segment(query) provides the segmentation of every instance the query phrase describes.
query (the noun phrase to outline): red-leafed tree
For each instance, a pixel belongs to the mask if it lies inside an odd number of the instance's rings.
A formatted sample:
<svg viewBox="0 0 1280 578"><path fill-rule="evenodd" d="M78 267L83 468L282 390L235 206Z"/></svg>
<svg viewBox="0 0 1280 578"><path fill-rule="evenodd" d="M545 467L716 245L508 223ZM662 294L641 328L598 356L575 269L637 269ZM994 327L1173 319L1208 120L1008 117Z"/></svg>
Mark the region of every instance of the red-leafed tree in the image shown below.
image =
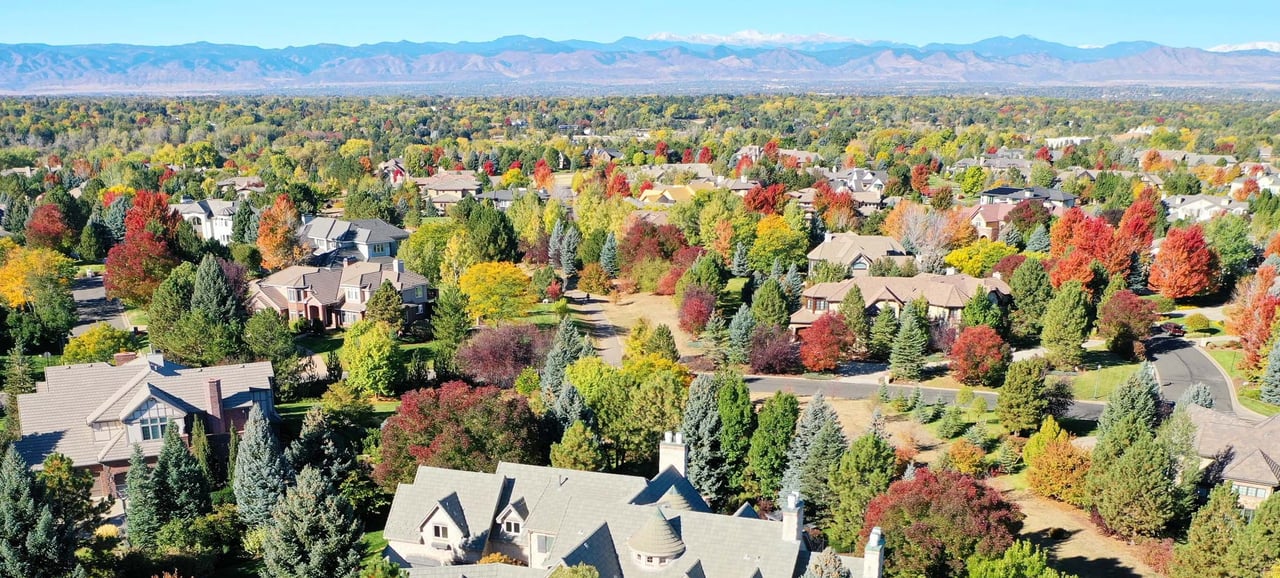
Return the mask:
<svg viewBox="0 0 1280 578"><path fill-rule="evenodd" d="M538 189L549 190L553 184L553 172L551 168L548 164L545 159L538 159L533 174L533 182Z"/></svg>
<svg viewBox="0 0 1280 578"><path fill-rule="evenodd" d="M609 177L606 188L606 196L611 198L614 197L629 197L632 193L630 184L624 172L616 169Z"/></svg>
<svg viewBox="0 0 1280 578"><path fill-rule="evenodd" d="M1094 280L1095 274L1092 268L1093 258L1082 251L1074 250L1064 257L1055 260L1050 271L1050 280L1055 288L1059 288L1065 283L1072 280L1080 281L1087 289Z"/></svg>
<svg viewBox="0 0 1280 578"><path fill-rule="evenodd" d="M455 361L464 375L475 382L506 388L512 387L516 378L525 367L540 367L550 346L551 336L549 332L539 330L535 325L524 324L481 328L459 348L455 355Z"/></svg>
<svg viewBox="0 0 1280 578"><path fill-rule="evenodd" d="M404 394L401 405L382 427L381 460L374 469L373 477L383 488L394 489L398 484L411 482L419 465L471 471L493 471L499 461L535 464L542 450L537 436L529 434L538 430L538 422L523 396L491 386L473 388L460 380L443 384L437 389L421 389Z"/></svg>
<svg viewBox="0 0 1280 578"><path fill-rule="evenodd" d="M994 277L996 273L1000 274L1000 278L1008 282L1011 278L1015 270L1027 259L1026 255L1020 254L1005 256L992 268L992 276Z"/></svg>
<svg viewBox="0 0 1280 578"><path fill-rule="evenodd" d="M688 246L682 232L672 224L657 226L643 219L634 219L628 227L619 245L620 262L624 270L629 270L635 264L646 259L670 259L681 249Z"/></svg>
<svg viewBox="0 0 1280 578"><path fill-rule="evenodd" d="M739 159L735 167L734 174L739 177L745 174L754 164L750 156L744 155L739 158Z"/></svg>
<svg viewBox="0 0 1280 578"><path fill-rule="evenodd" d="M953 344L949 355L951 372L954 378L967 385L994 387L1003 382L1004 374L1011 360L1011 350L997 332L988 325L975 325L961 330Z"/></svg>
<svg viewBox="0 0 1280 578"><path fill-rule="evenodd" d="M829 371L837 368L838 364L845 359L852 344L852 339L845 319L837 314L828 312L814 321L812 325L801 333L800 359L807 370L815 372Z"/></svg>
<svg viewBox="0 0 1280 578"><path fill-rule="evenodd" d="M1276 315L1276 309L1280 304L1280 298L1273 294L1276 274L1274 266L1266 265L1259 268L1256 274L1241 279L1237 283L1231 304L1226 308L1227 318L1226 331L1238 336L1244 355L1240 363L1240 368L1248 370L1257 370L1261 364L1262 353L1272 332L1272 328Z"/></svg>
<svg viewBox="0 0 1280 578"><path fill-rule="evenodd" d="M757 185L748 191L744 200L745 205L750 209L756 212L767 215L778 213L781 208L786 191L786 186L782 184L775 184L768 187Z"/></svg>
<svg viewBox="0 0 1280 578"><path fill-rule="evenodd" d="M1143 357L1144 348L1140 344L1150 337L1151 328L1159 318L1154 302L1140 298L1130 290L1123 290L1116 293L1106 300L1099 312L1098 329L1099 335L1105 339L1109 350L1125 358Z"/></svg>
<svg viewBox="0 0 1280 578"><path fill-rule="evenodd" d="M1029 237L1038 225L1047 225L1050 219L1050 213L1043 203L1036 200L1026 199L1018 203L1007 215L1007 220L1022 234L1024 238Z"/></svg>
<svg viewBox="0 0 1280 578"><path fill-rule="evenodd" d="M1058 258L1066 254L1075 236L1076 230L1085 220L1085 214L1077 207L1072 207L1050 228L1051 246L1051 257Z"/></svg>
<svg viewBox="0 0 1280 578"><path fill-rule="evenodd" d="M496 163L491 160L486 160L481 166L481 170L486 174L490 176L496 176Z"/></svg>
<svg viewBox="0 0 1280 578"><path fill-rule="evenodd" d="M707 164L713 163L714 157L709 147L704 146L699 150L697 158L697 162Z"/></svg>
<svg viewBox="0 0 1280 578"><path fill-rule="evenodd" d="M1216 273L1216 258L1208 246L1200 225L1195 225L1190 227L1170 229L1153 262L1149 277L1149 284L1151 288L1172 299L1191 297L1212 288Z"/></svg>
<svg viewBox="0 0 1280 578"><path fill-rule="evenodd" d="M1037 150L1035 154L1035 158L1044 162L1048 163L1052 163L1052 154L1050 150L1047 146L1042 146Z"/></svg>
<svg viewBox="0 0 1280 578"><path fill-rule="evenodd" d="M701 334L715 309L716 297L701 286L693 286L685 289L679 312L678 326L684 331L696 337Z"/></svg>
<svg viewBox="0 0 1280 578"><path fill-rule="evenodd" d="M925 164L918 164L912 167L910 175L910 185L913 191L923 194L928 186L929 178L931 174L929 166Z"/></svg>
<svg viewBox="0 0 1280 578"><path fill-rule="evenodd" d="M1280 254L1280 232L1278 232L1270 238L1264 251L1264 258L1276 254Z"/></svg>
<svg viewBox="0 0 1280 578"><path fill-rule="evenodd" d="M777 140L771 140L765 144L762 150L763 156L773 161L777 161L779 157L779 146Z"/></svg>
<svg viewBox="0 0 1280 578"><path fill-rule="evenodd" d="M1239 188L1233 193L1233 197L1238 201L1247 201L1251 196L1256 194L1260 191L1260 187L1256 179L1252 178L1247 178Z"/></svg>
<svg viewBox="0 0 1280 578"><path fill-rule="evenodd" d="M1138 199L1125 210L1120 222L1116 234L1116 250L1125 254L1126 256L1135 252L1144 253L1150 249L1153 239L1157 215L1155 207L1152 201L1147 199Z"/></svg>
<svg viewBox="0 0 1280 578"><path fill-rule="evenodd" d="M787 329L768 323L758 324L752 335L749 359L749 364L753 373L762 374L785 374L794 373L800 365L798 350Z"/></svg>
<svg viewBox="0 0 1280 578"><path fill-rule="evenodd" d="M654 156L657 161L664 163L666 162L669 152L669 145L664 141L659 141L655 146Z"/></svg>
<svg viewBox="0 0 1280 578"><path fill-rule="evenodd" d="M25 233L28 245L34 247L43 247L61 251L66 249L72 241L73 233L69 228L58 205L51 203L47 203L36 208L31 215L26 227Z"/></svg>
<svg viewBox="0 0 1280 578"><path fill-rule="evenodd" d="M182 217L168 207L166 195L147 191L138 191L134 198L134 203L125 216L126 231L124 240L109 250L104 278L104 286L109 297L118 298L131 305L140 306L148 304L155 289L179 262L173 253L177 226Z"/></svg>
<svg viewBox="0 0 1280 578"><path fill-rule="evenodd" d="M696 260L707 252L705 248L698 246L680 246L670 257L673 268L687 269L693 265ZM664 230L660 226L659 231Z"/></svg>
<svg viewBox="0 0 1280 578"><path fill-rule="evenodd" d="M685 164L694 163L694 154L692 148L686 148L683 152L681 158L681 163Z"/></svg>
<svg viewBox="0 0 1280 578"><path fill-rule="evenodd" d="M975 554L988 558L997 558L1012 544L1024 517L1017 505L1005 501L999 492L970 476L954 472L920 469L913 479L894 482L885 493L874 498L868 505L861 535L864 544L873 526L882 528L886 547L893 555L886 559L886 575L940 577L965 575L966 560Z"/></svg>
<svg viewBox="0 0 1280 578"><path fill-rule="evenodd" d="M168 196L163 193L153 192L143 190L137 192L134 197L132 206L126 214L126 242L130 231L139 231L146 229L168 242L172 242L176 237L176 231L181 218L179 214L168 206Z"/></svg>
<svg viewBox="0 0 1280 578"><path fill-rule="evenodd" d="M1071 243L1075 251L1082 252L1093 260L1099 261L1110 275L1126 275L1130 266L1130 258L1129 253L1115 247L1115 237L1113 227L1101 217L1088 217L1076 229Z"/></svg>

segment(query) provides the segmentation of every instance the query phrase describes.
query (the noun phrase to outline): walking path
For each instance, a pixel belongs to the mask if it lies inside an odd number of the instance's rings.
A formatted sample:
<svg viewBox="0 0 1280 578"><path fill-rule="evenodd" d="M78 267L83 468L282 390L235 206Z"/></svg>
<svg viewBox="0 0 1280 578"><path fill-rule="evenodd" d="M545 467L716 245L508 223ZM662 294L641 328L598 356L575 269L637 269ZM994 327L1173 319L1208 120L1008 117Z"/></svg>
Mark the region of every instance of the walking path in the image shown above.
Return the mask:
<svg viewBox="0 0 1280 578"><path fill-rule="evenodd" d="M620 336L621 328L613 324L607 316L603 307L606 297L599 295L594 295L587 299L588 294L579 290L572 290L565 293L571 302L576 304L574 308L582 322L586 325L587 334L595 341L598 354L605 362L615 366L621 366L624 350L622 340Z"/></svg>

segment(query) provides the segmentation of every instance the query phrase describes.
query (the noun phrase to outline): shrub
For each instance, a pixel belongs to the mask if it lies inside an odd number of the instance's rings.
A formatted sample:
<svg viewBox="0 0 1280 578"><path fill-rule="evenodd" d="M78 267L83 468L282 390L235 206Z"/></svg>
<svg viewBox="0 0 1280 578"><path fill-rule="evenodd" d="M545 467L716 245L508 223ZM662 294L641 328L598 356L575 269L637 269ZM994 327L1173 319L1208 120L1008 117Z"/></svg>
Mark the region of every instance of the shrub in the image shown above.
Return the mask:
<svg viewBox="0 0 1280 578"><path fill-rule="evenodd" d="M1028 461L1027 481L1032 491L1040 495L1052 498L1078 506L1085 504L1089 498L1086 481L1091 461L1087 452L1075 447L1068 439L1056 439L1048 444L1043 451Z"/></svg>
<svg viewBox="0 0 1280 578"><path fill-rule="evenodd" d="M679 328L696 337L702 332L715 309L716 297L705 289L699 286L694 286L686 289L679 311Z"/></svg>
<svg viewBox="0 0 1280 578"><path fill-rule="evenodd" d="M751 349L749 364L753 373L772 374L781 374L794 373L800 365L798 349L791 339L789 331L784 328L765 324L757 327L752 336Z"/></svg>
<svg viewBox="0 0 1280 578"><path fill-rule="evenodd" d="M978 475L984 468L983 464L987 453L982 448L966 439L961 439L952 443L947 453L949 464L954 471L968 475Z"/></svg>
<svg viewBox="0 0 1280 578"><path fill-rule="evenodd" d="M1207 331L1211 326L1211 322L1204 314L1196 313L1186 317L1184 321L1184 325L1187 331L1201 333Z"/></svg>
<svg viewBox="0 0 1280 578"><path fill-rule="evenodd" d="M676 286L679 280L683 275L685 270L673 267L664 274L659 280L653 292L657 295L674 295L676 291Z"/></svg>
<svg viewBox="0 0 1280 578"><path fill-rule="evenodd" d="M593 262L586 265L579 274L578 284L578 288L587 293L607 294L611 287L610 279L607 272L598 264Z"/></svg>
<svg viewBox="0 0 1280 578"><path fill-rule="evenodd" d="M1005 372L1011 359L1011 352L1009 347L994 329L986 325L977 325L964 329L956 340L949 355L953 376L962 383L972 386L995 386L1003 381Z"/></svg>
<svg viewBox="0 0 1280 578"><path fill-rule="evenodd" d="M951 439L957 437L967 429L967 424L964 419L964 410L957 406L953 405L948 407L943 414L938 426L938 436L945 439Z"/></svg>
<svg viewBox="0 0 1280 578"><path fill-rule="evenodd" d="M630 275L641 291L652 293L656 291L659 281L671 268L671 264L665 260L651 258L638 262L631 270Z"/></svg>
<svg viewBox="0 0 1280 578"><path fill-rule="evenodd" d="M615 286L618 293L626 295L636 293L637 289L637 283L635 280L628 278L624 278L616 281Z"/></svg>
<svg viewBox="0 0 1280 578"><path fill-rule="evenodd" d="M463 375L478 383L494 385L504 388L511 388L524 368L540 366L550 348L551 334L532 325L507 325L494 328L481 328L456 352L455 360Z"/></svg>

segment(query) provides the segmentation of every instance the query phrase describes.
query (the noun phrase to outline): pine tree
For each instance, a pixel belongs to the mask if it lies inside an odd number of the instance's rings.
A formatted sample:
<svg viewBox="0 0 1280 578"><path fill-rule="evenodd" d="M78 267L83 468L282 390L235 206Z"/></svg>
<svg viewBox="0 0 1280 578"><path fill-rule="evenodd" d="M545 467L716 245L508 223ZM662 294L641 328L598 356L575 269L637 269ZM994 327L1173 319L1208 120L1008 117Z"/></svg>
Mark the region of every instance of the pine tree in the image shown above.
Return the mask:
<svg viewBox="0 0 1280 578"><path fill-rule="evenodd" d="M1047 273L1041 263L1034 259L1028 259L1016 268L1008 281L1015 310L1012 316L1013 334L1024 341L1034 341L1040 337L1043 315L1053 297L1053 288Z"/></svg>
<svg viewBox="0 0 1280 578"><path fill-rule="evenodd" d="M1209 494L1208 502L1193 517L1187 535L1186 543L1176 546L1170 578L1227 578L1240 575L1230 571L1223 563L1234 540L1238 537L1246 523L1237 502L1237 496L1228 482L1216 486Z"/></svg>
<svg viewBox="0 0 1280 578"><path fill-rule="evenodd" d="M1037 458L1044 453L1046 447L1053 442L1069 440L1068 434L1063 430L1052 416L1045 416L1042 421L1039 430L1028 438L1022 450L1023 461L1029 465Z"/></svg>
<svg viewBox="0 0 1280 578"><path fill-rule="evenodd" d="M1183 408L1190 405L1198 405L1202 407L1212 409L1214 406L1214 400L1211 391L1207 385L1201 382L1196 382L1189 387L1178 400L1177 405Z"/></svg>
<svg viewBox="0 0 1280 578"><path fill-rule="evenodd" d="M894 380L918 381L922 375L925 354L928 341L927 329L922 325L918 317L904 310L903 319L890 353L890 374Z"/></svg>
<svg viewBox="0 0 1280 578"><path fill-rule="evenodd" d="M74 561L73 553L75 546L74 524L55 521L51 507L40 500L36 481L14 446L10 445L0 461L0 576L46 578L66 576Z"/></svg>
<svg viewBox="0 0 1280 578"><path fill-rule="evenodd" d="M231 239L232 243L244 243L249 242L248 235L248 230L254 214L251 204L244 201L240 201L233 216L232 225L232 235Z"/></svg>
<svg viewBox="0 0 1280 578"><path fill-rule="evenodd" d="M783 474L788 465L788 447L796 430L798 410L798 401L794 395L783 392L777 392L765 402L758 416L758 426L752 436L748 457L748 470L755 485L756 495L772 497L778 494Z"/></svg>
<svg viewBox="0 0 1280 578"><path fill-rule="evenodd" d="M598 436L583 422L577 421L567 428L560 442L551 445L550 460L552 467L585 471L598 471L604 468L606 463Z"/></svg>
<svg viewBox="0 0 1280 578"><path fill-rule="evenodd" d="M576 262L578 258L578 251L582 241L582 237L577 227L570 226L566 228L565 232L561 240L559 255L559 264L563 274L564 279L568 279L576 273Z"/></svg>
<svg viewBox="0 0 1280 578"><path fill-rule="evenodd" d="M1051 238L1044 224L1039 224L1028 237L1025 248L1026 252L1043 253L1049 253L1051 248Z"/></svg>
<svg viewBox="0 0 1280 578"><path fill-rule="evenodd" d="M157 498L157 512L160 519L166 523L176 519L191 520L209 512L211 508L209 483L199 463L190 452L180 437L177 424L172 421L166 429L162 447L155 468L152 473L152 486Z"/></svg>
<svg viewBox="0 0 1280 578"><path fill-rule="evenodd" d="M1148 363L1143 363L1136 371L1112 392L1098 422L1097 435L1101 443L1121 422L1128 422L1138 427L1149 431L1156 424L1159 393L1152 366Z"/></svg>
<svg viewBox="0 0 1280 578"><path fill-rule="evenodd" d="M871 499L887 490L897 468L897 460L893 446L883 437L871 431L855 440L840 461L838 467L833 471L829 482L835 499L832 509L832 522L827 533L833 547L839 551L852 551L858 541L867 507Z"/></svg>
<svg viewBox="0 0 1280 578"><path fill-rule="evenodd" d="M127 494L126 501L126 511L128 522L128 538L131 546L144 550L149 550L155 547L157 534L164 522L161 518L157 502L159 498L156 494L151 470L147 465L140 445L134 443L129 470L126 475Z"/></svg>
<svg viewBox="0 0 1280 578"><path fill-rule="evenodd" d="M800 492L804 498L806 510L814 523L820 527L830 527L830 510L837 501L830 484L830 476L833 469L837 468L848 447L848 441L838 420L832 420L825 423L814 437L800 474Z"/></svg>
<svg viewBox="0 0 1280 578"><path fill-rule="evenodd" d="M291 470L296 472L308 467L314 468L332 483L339 484L346 480L351 473L357 471L357 456L358 450L355 443L346 438L352 437L338 430L322 408L314 407L304 416L301 433L285 450L284 455ZM351 422L347 422L346 426L354 426Z"/></svg>
<svg viewBox="0 0 1280 578"><path fill-rule="evenodd" d="M800 274L797 266L793 263L788 267L786 275L784 279L784 289L787 299L789 313L797 311L800 307L801 296L805 287L804 277Z"/></svg>
<svg viewBox="0 0 1280 578"><path fill-rule="evenodd" d="M579 359L594 354L594 350L589 347L584 347L584 337L577 329L570 317L566 317L561 320L545 360L539 381L544 402L554 411L563 385L565 368Z"/></svg>
<svg viewBox="0 0 1280 578"><path fill-rule="evenodd" d="M961 313L961 328L983 325L990 327L1003 335L1005 323L1004 318L1004 311L986 295L977 291L964 307Z"/></svg>
<svg viewBox="0 0 1280 578"><path fill-rule="evenodd" d="M601 249L600 258L600 262L601 266L610 278L617 278L621 271L619 263L618 246L616 237L613 232L609 232Z"/></svg>
<svg viewBox="0 0 1280 578"><path fill-rule="evenodd" d="M758 325L765 324L782 327L787 326L790 316L787 299L782 286L775 278L769 278L754 292L752 300L752 313Z"/></svg>
<svg viewBox="0 0 1280 578"><path fill-rule="evenodd" d="M1267 364L1260 381L1261 385L1260 398L1264 402L1276 405L1280 405L1280 346L1273 345L1267 357Z"/></svg>
<svg viewBox="0 0 1280 578"><path fill-rule="evenodd" d="M1045 380L1048 370L1046 359L1039 357L1012 362L1007 372L996 403L996 413L1001 423L1012 433L1019 434L1027 432L1035 428L1040 424L1049 408Z"/></svg>
<svg viewBox="0 0 1280 578"><path fill-rule="evenodd" d="M746 277L750 275L750 267L748 261L748 249L745 243L738 242L735 246L731 261L731 273L736 277Z"/></svg>
<svg viewBox="0 0 1280 578"><path fill-rule="evenodd" d="M894 347L895 341L899 332L899 322L893 310L884 308L876 316L870 332L868 343L868 352L871 358L880 361L888 360Z"/></svg>
<svg viewBox="0 0 1280 578"><path fill-rule="evenodd" d="M653 331L647 339L645 349L646 353L655 354L665 359L672 361L679 361L680 357L671 329L666 324L659 324Z"/></svg>
<svg viewBox="0 0 1280 578"><path fill-rule="evenodd" d="M197 268L191 297L190 310L194 312L204 312L212 319L220 323L238 323L243 321L241 314L243 310L236 297L217 258L210 254L206 254Z"/></svg>
<svg viewBox="0 0 1280 578"><path fill-rule="evenodd" d="M1011 247L1018 248L1022 245L1023 240L1022 236L1015 226L1008 224L1002 228L998 240L999 241Z"/></svg>
<svg viewBox="0 0 1280 578"><path fill-rule="evenodd" d="M366 304L365 319L384 323L391 328L394 334L399 335L403 330L405 318L403 299L399 290L388 280L384 280L369 298Z"/></svg>
<svg viewBox="0 0 1280 578"><path fill-rule="evenodd" d="M800 578L850 578L850 573L833 548L828 547L821 552L811 558L809 566Z"/></svg>
<svg viewBox="0 0 1280 578"><path fill-rule="evenodd" d="M548 242L548 263L553 267L558 267L561 260L561 249L565 232L565 225L564 221L558 219L554 224Z"/></svg>
<svg viewBox="0 0 1280 578"><path fill-rule="evenodd" d="M743 304L731 320L728 331L728 360L732 363L747 363L752 336L756 324L754 315L747 305Z"/></svg>
<svg viewBox="0 0 1280 578"><path fill-rule="evenodd" d="M1147 435L1135 443L1116 460L1113 466L1103 468L1095 486L1098 489L1093 498L1099 514L1110 529L1127 538L1158 535L1176 515L1178 508L1175 486L1176 466L1169 454L1153 437Z"/></svg>
<svg viewBox="0 0 1280 578"><path fill-rule="evenodd" d="M561 430L566 429L574 423L580 421L590 424L594 421L584 399L576 386L566 381L562 386L553 408L555 417L558 421Z"/></svg>
<svg viewBox="0 0 1280 578"><path fill-rule="evenodd" d="M286 461L275 433L259 405L254 404L244 428L244 436L239 445L236 456L234 480L232 484L240 517L245 524L251 527L263 526L270 522L272 509L281 498L293 474Z"/></svg>
<svg viewBox="0 0 1280 578"><path fill-rule="evenodd" d="M191 448L191 452L198 463L205 479L211 483L213 482L212 471L210 461L210 448L204 421L200 415L193 418L193 424L190 436Z"/></svg>
<svg viewBox="0 0 1280 578"><path fill-rule="evenodd" d="M455 373L454 356L460 346L466 339L472 325L472 320L467 311L469 298L455 285L447 284L440 287L434 310L432 322L433 335L437 343L435 370L448 375Z"/></svg>
<svg viewBox="0 0 1280 578"><path fill-rule="evenodd" d="M234 428L230 428L228 440L228 457L225 466L226 478L225 485L229 486L233 483L235 475L235 466L237 458L240 436Z"/></svg>
<svg viewBox="0 0 1280 578"><path fill-rule="evenodd" d="M363 554L362 525L346 499L316 469L306 468L298 476L296 486L289 489L272 511L263 550L264 575L281 578L309 578L325 576L355 578L360 570Z"/></svg>
<svg viewBox="0 0 1280 578"><path fill-rule="evenodd" d="M728 474L721 445L722 424L718 409L718 399L722 383L713 376L704 374L695 378L689 387L681 428L687 449L687 479L714 508L727 498L727 482Z"/></svg>
<svg viewBox="0 0 1280 578"><path fill-rule="evenodd" d="M839 305L838 312L844 321L849 333L853 340L852 350L855 358L860 358L866 354L869 348L870 327L866 313L866 307L863 295L858 285L853 284Z"/></svg>
<svg viewBox="0 0 1280 578"><path fill-rule="evenodd" d="M1262 502L1254 512L1248 523L1231 543L1224 567L1237 568L1242 576L1261 576L1269 569L1280 563L1280 493L1274 492Z"/></svg>
<svg viewBox="0 0 1280 578"><path fill-rule="evenodd" d="M782 492L787 493L800 490L801 486L800 477L814 440L824 425L830 422L838 422L838 417L834 409L827 403L823 394L819 391L811 399L795 423L794 432L787 449L786 469L782 481Z"/></svg>
<svg viewBox="0 0 1280 578"><path fill-rule="evenodd" d="M110 233L95 212L82 230L77 247L77 252L82 260L92 262L101 261L106 255L111 245Z"/></svg>
<svg viewBox="0 0 1280 578"><path fill-rule="evenodd" d="M260 228L260 220L261 212L257 211L253 211L249 221L249 224L245 233L245 241L250 244L256 244L258 240Z"/></svg>
<svg viewBox="0 0 1280 578"><path fill-rule="evenodd" d="M1082 363L1083 352L1082 345L1086 338L1089 327L1089 298L1079 281L1069 281L1062 286L1050 302L1042 318L1043 330L1041 336L1041 341L1048 351L1050 361L1057 367L1076 367Z"/></svg>
<svg viewBox="0 0 1280 578"><path fill-rule="evenodd" d="M722 373L715 377L722 382L717 401L719 418L721 422L720 439L720 446L728 476L730 490L735 492L741 489L752 437L756 428L756 416L750 397L750 391L742 377L738 374Z"/></svg>
<svg viewBox="0 0 1280 578"><path fill-rule="evenodd" d="M15 343L8 356L4 376L5 380L4 389L6 396L6 401L4 409L5 417L5 430L4 435L7 440L17 440L22 437L22 433L18 408L17 395L35 392L35 380L31 377L32 367L30 359L23 354L23 347L21 343Z"/></svg>

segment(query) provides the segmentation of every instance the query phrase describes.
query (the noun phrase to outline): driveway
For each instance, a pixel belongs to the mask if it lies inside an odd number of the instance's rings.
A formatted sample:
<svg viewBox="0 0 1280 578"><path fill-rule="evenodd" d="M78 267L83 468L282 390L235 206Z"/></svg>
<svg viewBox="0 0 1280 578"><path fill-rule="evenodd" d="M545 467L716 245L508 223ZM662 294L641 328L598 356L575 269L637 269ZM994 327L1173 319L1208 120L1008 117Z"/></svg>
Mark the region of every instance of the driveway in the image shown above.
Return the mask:
<svg viewBox="0 0 1280 578"><path fill-rule="evenodd" d="M127 329L123 316L123 309L118 301L107 299L101 276L90 278L77 278L73 280L72 287L73 297L76 303L77 315L77 322L71 332L74 337L81 334L94 324L105 321L119 329Z"/></svg>
<svg viewBox="0 0 1280 578"><path fill-rule="evenodd" d="M879 384L867 382L828 381L786 377L764 376L748 376L744 379L753 393L770 393L778 391L786 391L799 395L811 395L820 391L826 396L850 399L864 399L873 398L878 394ZM1096 402L1075 401L1066 416L1076 419L1096 421L1100 416L1105 404ZM940 398L948 402L954 403L958 391L951 389L922 387L922 399L928 403ZM890 394L909 395L915 386L889 385ZM986 399L990 408L994 407L997 397L996 393L979 391L973 393Z"/></svg>
<svg viewBox="0 0 1280 578"><path fill-rule="evenodd" d="M1186 340L1167 336L1153 338L1148 348L1148 352L1152 357L1161 386L1161 393L1164 399L1175 403L1192 384L1199 382L1208 386L1212 394L1214 402L1214 410L1228 414L1235 414L1230 390L1231 386L1217 366L1209 357Z"/></svg>

